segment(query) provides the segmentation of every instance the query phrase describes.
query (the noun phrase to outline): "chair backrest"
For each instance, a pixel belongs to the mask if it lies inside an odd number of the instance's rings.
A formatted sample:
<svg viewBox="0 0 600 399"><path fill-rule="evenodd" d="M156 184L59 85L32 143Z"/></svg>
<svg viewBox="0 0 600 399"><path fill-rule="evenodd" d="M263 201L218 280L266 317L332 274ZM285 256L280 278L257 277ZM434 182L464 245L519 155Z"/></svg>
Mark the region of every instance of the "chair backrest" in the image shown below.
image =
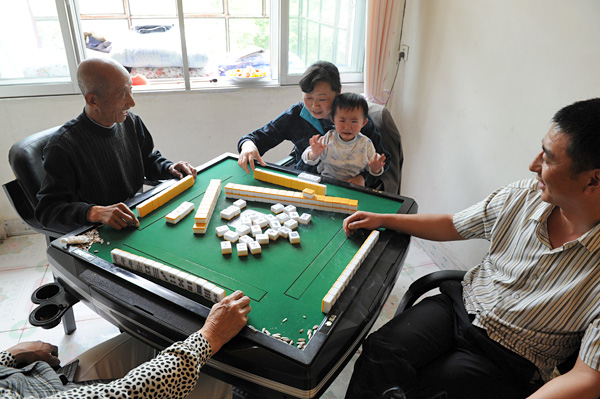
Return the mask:
<svg viewBox="0 0 600 399"><path fill-rule="evenodd" d="M9 155L9 162L17 181L22 188L33 210L38 203L37 194L41 187L45 176L45 172L43 166L43 151L51 136L61 127L57 126L29 136L17 142L10 148Z"/></svg>
<svg viewBox="0 0 600 399"><path fill-rule="evenodd" d="M369 103L369 114L378 130L382 136L384 148L391 154L391 162L388 170L381 178L383 185L383 191L399 195L401 186L401 176L403 161L403 153L400 133L388 109L379 104Z"/></svg>

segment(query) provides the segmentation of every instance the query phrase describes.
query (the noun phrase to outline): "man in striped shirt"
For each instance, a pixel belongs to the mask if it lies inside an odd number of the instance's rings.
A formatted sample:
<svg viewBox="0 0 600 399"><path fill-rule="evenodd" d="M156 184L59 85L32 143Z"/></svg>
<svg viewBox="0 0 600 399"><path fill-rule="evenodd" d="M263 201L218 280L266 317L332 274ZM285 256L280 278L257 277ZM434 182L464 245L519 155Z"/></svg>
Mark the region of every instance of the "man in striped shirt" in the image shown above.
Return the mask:
<svg viewBox="0 0 600 399"><path fill-rule="evenodd" d="M426 299L396 317L366 340L348 389L347 398L412 397L483 398L600 398L600 218L600 98L575 103L562 109L554 116L552 125L542 141L542 150L531 163L530 170L536 174L536 179L520 181L499 189L481 202L455 215L387 215L358 212L346 219L343 226L347 234L358 228L390 228L425 239L443 241L481 238L490 241L490 248L482 263L467 272L462 284L448 284L440 295ZM577 351L579 356L572 370L550 381L550 377L555 367Z"/></svg>

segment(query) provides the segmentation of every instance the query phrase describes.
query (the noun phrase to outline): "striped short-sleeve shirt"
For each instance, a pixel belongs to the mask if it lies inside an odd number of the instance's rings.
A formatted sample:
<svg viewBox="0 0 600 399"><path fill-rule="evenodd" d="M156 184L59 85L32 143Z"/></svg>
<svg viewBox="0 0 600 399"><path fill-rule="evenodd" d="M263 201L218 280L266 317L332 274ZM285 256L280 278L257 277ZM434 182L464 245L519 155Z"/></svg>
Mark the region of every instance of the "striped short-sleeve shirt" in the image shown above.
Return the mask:
<svg viewBox="0 0 600 399"><path fill-rule="evenodd" d="M463 282L463 297L467 311L475 315L474 324L486 330L490 338L527 359L538 367L543 378L547 380L555 367L578 349L580 358L593 369L600 370L600 224L575 240L553 249L547 231L547 220L554 206L541 200L537 180L523 180L497 190L480 203L454 215L454 225L460 235L468 239L480 238L490 241L490 249L481 264L468 271Z"/></svg>

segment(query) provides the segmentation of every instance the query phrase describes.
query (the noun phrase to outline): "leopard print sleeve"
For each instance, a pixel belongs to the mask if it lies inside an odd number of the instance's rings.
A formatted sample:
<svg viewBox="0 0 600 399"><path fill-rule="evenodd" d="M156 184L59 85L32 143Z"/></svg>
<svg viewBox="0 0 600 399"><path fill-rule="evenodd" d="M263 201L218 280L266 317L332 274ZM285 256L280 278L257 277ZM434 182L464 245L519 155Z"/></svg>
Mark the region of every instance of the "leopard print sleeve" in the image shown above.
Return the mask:
<svg viewBox="0 0 600 399"><path fill-rule="evenodd" d="M195 385L202 367L213 354L208 341L197 331L184 341L175 343L161 352L157 357L143 364L129 372L125 377L107 384L103 384L81 387L52 396L52 398L87 398L96 397L121 399L138 398L156 399L161 398L185 398Z"/></svg>
<svg viewBox="0 0 600 399"><path fill-rule="evenodd" d="M16 368L16 362L15 358L10 352L6 351L0 351L0 365L11 368Z"/></svg>

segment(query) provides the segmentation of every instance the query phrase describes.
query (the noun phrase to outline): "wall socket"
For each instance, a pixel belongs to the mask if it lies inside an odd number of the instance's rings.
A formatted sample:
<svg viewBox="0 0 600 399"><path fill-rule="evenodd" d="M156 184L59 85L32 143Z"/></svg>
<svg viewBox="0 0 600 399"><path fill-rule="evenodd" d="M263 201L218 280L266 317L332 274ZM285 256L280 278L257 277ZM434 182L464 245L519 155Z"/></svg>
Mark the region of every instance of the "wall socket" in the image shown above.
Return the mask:
<svg viewBox="0 0 600 399"><path fill-rule="evenodd" d="M408 59L409 47L408 45L401 45L400 48L399 56L399 60L400 62L409 60Z"/></svg>

